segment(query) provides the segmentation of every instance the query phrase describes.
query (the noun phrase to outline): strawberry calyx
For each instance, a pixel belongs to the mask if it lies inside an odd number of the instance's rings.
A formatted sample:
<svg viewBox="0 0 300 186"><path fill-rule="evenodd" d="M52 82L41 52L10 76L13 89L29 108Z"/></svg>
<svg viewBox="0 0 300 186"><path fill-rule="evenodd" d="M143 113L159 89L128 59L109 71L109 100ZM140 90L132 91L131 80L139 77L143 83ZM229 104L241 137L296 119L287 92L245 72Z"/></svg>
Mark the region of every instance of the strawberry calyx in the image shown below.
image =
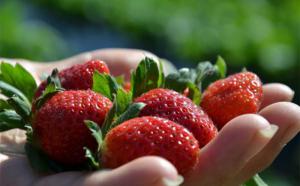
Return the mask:
<svg viewBox="0 0 300 186"><path fill-rule="evenodd" d="M0 91L2 95L0 99L0 132L12 129L20 129L26 131L27 141L25 145L25 151L32 167L36 170L41 171L51 170L62 171L63 169L54 162L47 157L37 146L33 136L33 131L31 125L32 111L32 105L31 103L34 97L34 92L36 91L37 87L36 83L33 76L23 67L20 64L12 65L8 63L2 62L0 64Z"/></svg>
<svg viewBox="0 0 300 186"><path fill-rule="evenodd" d="M225 62L222 57L219 56L217 60L215 65L208 61L200 62L196 68L182 68L175 72L165 75L163 72L163 67L161 62L157 62L152 59L147 57L141 61L135 71L132 72L131 77L131 87L132 97L135 98L148 91L157 88L162 88L171 89L183 94L186 89L190 90L188 96L195 104L199 105L201 98L202 91L207 85L216 80L225 77L227 68Z"/></svg>
<svg viewBox="0 0 300 186"><path fill-rule="evenodd" d="M148 91L159 87L163 87L164 83L164 80L165 76L164 76L162 63L157 62L150 58L147 57L141 61L137 67L136 70L131 73L131 90L133 98L135 98Z"/></svg>
<svg viewBox="0 0 300 186"><path fill-rule="evenodd" d="M99 157L100 150L102 147L104 139L107 133L113 128L125 121L133 118L138 116L139 113L145 105L144 103L132 103L132 92L124 90L122 85L124 82L124 76L114 77L108 74L102 74L97 71L95 71L93 75L93 83L92 90L105 96L113 101L113 105L110 109L106 116L101 128L93 121L85 120L85 124L90 130L92 135L95 139L97 141L98 147L96 152L91 151L88 147L84 147L85 152L85 156L88 160L88 167L93 170L101 169L101 163Z"/></svg>
<svg viewBox="0 0 300 186"><path fill-rule="evenodd" d="M59 77L59 73L58 69L54 69L51 74L52 75L48 76L46 83L46 87L44 91L43 91L41 96L37 98L34 102L35 109L39 109L44 103L57 93L65 90L66 89L62 88L61 83Z"/></svg>
<svg viewBox="0 0 300 186"><path fill-rule="evenodd" d="M37 87L36 83L32 75L23 67L20 64L12 65L8 63L2 62L0 64L0 91L2 96L0 99L0 132L12 129L17 128L24 130L26 130L26 126L29 125L29 122L31 114L31 102L33 98L34 92Z"/></svg>
<svg viewBox="0 0 300 186"><path fill-rule="evenodd" d="M227 68L225 62L223 58L219 56L214 66L210 61L199 62L196 68L182 68L177 71L179 72L172 73L165 77L165 81L164 88L172 89L180 93L184 94L188 91L187 97L189 97L194 103L198 105L201 101L202 91L212 82L218 79L225 77Z"/></svg>
<svg viewBox="0 0 300 186"><path fill-rule="evenodd" d="M91 169L99 169L100 167L99 159L98 158L98 154L100 151L101 147L103 143L103 137L101 129L95 122L89 120L85 120L84 122L87 127L88 127L91 132L92 136L94 137L97 142L98 145L97 150L96 152L92 152L89 148L85 147L84 148L85 152L85 156L88 160L88 164Z"/></svg>
<svg viewBox="0 0 300 186"><path fill-rule="evenodd" d="M101 168L101 164L100 159L99 159L104 140L107 133L112 129L127 120L137 117L142 109L144 108L146 104L142 103L135 103L129 104L129 102L124 101L124 96L126 96L124 91L120 91L121 89L117 90L117 94L113 94L113 105L107 114L105 118L105 120L101 128L94 122L93 121L85 120L85 123L91 132L92 135L95 139L97 141L98 147L96 152L92 152L89 148L85 147L84 148L85 152L85 156L88 160L88 165L92 170L96 170ZM121 109L122 111L119 110Z"/></svg>

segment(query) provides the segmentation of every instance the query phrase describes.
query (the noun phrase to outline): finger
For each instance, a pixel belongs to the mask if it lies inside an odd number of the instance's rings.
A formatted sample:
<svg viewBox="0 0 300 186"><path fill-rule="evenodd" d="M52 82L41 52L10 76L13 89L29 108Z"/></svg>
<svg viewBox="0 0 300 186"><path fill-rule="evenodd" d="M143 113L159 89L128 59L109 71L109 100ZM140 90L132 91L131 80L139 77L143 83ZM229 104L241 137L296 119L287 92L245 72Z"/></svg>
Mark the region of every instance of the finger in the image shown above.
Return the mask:
<svg viewBox="0 0 300 186"><path fill-rule="evenodd" d="M78 173L73 172L71 173L64 173L52 176L45 178L39 182L36 186L41 186L39 185L47 186L54 185L58 183L63 186L65 185L84 186L112 186L116 185L133 186L155 186L166 185L165 179L169 180L173 180L177 181L178 176L177 172L175 168L172 164L165 160L161 158L157 157L144 157L135 160L125 165L113 170L108 170L100 171L88 174ZM181 184L179 181L177 185ZM175 186L177 184L172 184Z"/></svg>
<svg viewBox="0 0 300 186"><path fill-rule="evenodd" d="M263 93L264 91L262 106L261 104L261 109L267 106L277 102L287 101L291 101L292 100L294 95L294 91L286 85L278 83L271 83L263 86Z"/></svg>
<svg viewBox="0 0 300 186"><path fill-rule="evenodd" d="M18 62L25 66L34 76L39 83L39 77L44 74L50 74L53 69L56 68L60 70L67 68L73 65L83 63L90 60L95 59L99 59L105 61L108 65L111 71L112 75L116 76L121 75L125 75L126 80L129 80L131 70L136 68L139 62L146 57L151 58L158 62L158 57L152 53L144 50L132 49L102 49L83 53L62 60L49 62L37 62L29 61L21 59L4 59L12 64ZM163 64L165 74L176 71L176 69L171 63L166 60L161 60Z"/></svg>
<svg viewBox="0 0 300 186"><path fill-rule="evenodd" d="M98 50L90 52L93 59L100 59L106 62L108 65L111 71L112 75L116 76L124 74L128 81L130 76L130 71L136 68L140 61L146 57L150 58L158 62L158 61L162 62L164 68L163 69L165 74L176 71L176 69L173 64L168 61L163 59L159 59L156 55L148 51L136 49L100 49L102 50Z"/></svg>
<svg viewBox="0 0 300 186"><path fill-rule="evenodd" d="M277 125L279 129L277 133L262 151L258 153L255 157L248 162L247 166L243 168L238 179L241 181L244 181L248 179L256 173L261 171L270 165L285 145L299 133L300 129L300 107L295 104L286 102L280 102L271 105L267 107L260 111L260 114L264 117L271 123L273 123Z"/></svg>
<svg viewBox="0 0 300 186"><path fill-rule="evenodd" d="M136 68L139 62L146 57L148 57L158 61L158 57L151 53L147 51L134 49L101 49L103 50L98 50L90 52L93 59L100 59L106 62L110 70L112 75L117 76L124 74L126 79L129 80L131 70Z"/></svg>
<svg viewBox="0 0 300 186"><path fill-rule="evenodd" d="M250 159L266 145L275 133L277 128L269 124L269 122L259 115L252 114L248 114L237 117L229 122L220 132L217 137L200 151L200 159L198 168L191 177L190 183L197 182L197 181L203 183L200 185L223 185L234 177L237 173L246 163ZM214 179L210 178L213 174Z"/></svg>
<svg viewBox="0 0 300 186"><path fill-rule="evenodd" d="M32 186L35 181L39 176L35 173L34 172L29 165L29 164L26 157L24 156L14 157L10 157L0 154L1 163L0 164L0 185L3 186L8 186L12 185L17 186L23 185L21 186Z"/></svg>
<svg viewBox="0 0 300 186"><path fill-rule="evenodd" d="M155 55L147 51L135 49L100 49L94 51L82 53L78 55L62 60L51 63L51 67L47 66L37 66L41 71L45 73L50 73L52 69L56 67L60 70L67 68L73 65L83 63L90 60L94 59L98 59L102 60L106 62L110 70L112 75L116 76L124 74L126 79L129 80L130 70L135 69L139 62L147 56L157 61L158 61L158 57Z"/></svg>
<svg viewBox="0 0 300 186"><path fill-rule="evenodd" d="M100 178L97 173L91 175L84 180L84 185L94 186L99 185L109 186L112 185L128 185L137 186L141 185L150 186L158 185L164 178L173 180L177 180L178 175L177 171L173 165L167 161L161 158L157 157L145 157L136 160L110 172L106 172L106 175Z"/></svg>
<svg viewBox="0 0 300 186"><path fill-rule="evenodd" d="M117 76L121 75L125 75L126 80L129 80L131 70L136 68L140 61L146 57L152 58L156 61L160 60L157 56L150 52L144 50L132 49L102 49L80 54L63 60L50 63L47 63L47 66L43 65L37 66L39 72L45 72L50 73L54 66L60 70L76 64L83 63L90 60L94 59L98 59L102 60L106 62L110 70L112 75ZM166 74L177 69L169 62L163 59L164 71Z"/></svg>

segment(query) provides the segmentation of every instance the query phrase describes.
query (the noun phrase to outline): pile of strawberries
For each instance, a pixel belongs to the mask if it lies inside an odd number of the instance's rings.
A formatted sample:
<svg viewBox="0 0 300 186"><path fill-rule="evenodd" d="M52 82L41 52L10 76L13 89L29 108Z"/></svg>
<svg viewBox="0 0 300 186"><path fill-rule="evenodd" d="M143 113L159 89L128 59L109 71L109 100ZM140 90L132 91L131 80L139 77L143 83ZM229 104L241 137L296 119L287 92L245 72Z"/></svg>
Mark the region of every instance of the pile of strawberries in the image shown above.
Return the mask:
<svg viewBox="0 0 300 186"><path fill-rule="evenodd" d="M1 91L9 98L5 102L9 105L1 111L15 113L22 123L15 125L0 126L1 131L13 128L21 128L27 130L27 138L26 151L33 168L42 171L59 171L81 169L115 168L141 156L154 155L163 157L171 162L177 168L179 173L184 175L193 169L197 164L200 155L200 149L211 141L228 121L242 114L258 112L262 99L262 83L256 74L246 71L235 74L225 78L226 65L220 57L215 65L208 62L201 63L194 69L184 68L168 75L164 75L161 64L146 57L132 73L131 82L126 82L120 77L112 77L105 62L98 60L94 60L60 71L54 70L52 74L36 88L32 90L32 94L10 91L0 86ZM4 66L1 70L0 80L5 81L2 77L6 75ZM15 83L5 82L9 86L21 89ZM13 69L22 68L21 66L11 67ZM29 75L23 68L22 73Z"/></svg>

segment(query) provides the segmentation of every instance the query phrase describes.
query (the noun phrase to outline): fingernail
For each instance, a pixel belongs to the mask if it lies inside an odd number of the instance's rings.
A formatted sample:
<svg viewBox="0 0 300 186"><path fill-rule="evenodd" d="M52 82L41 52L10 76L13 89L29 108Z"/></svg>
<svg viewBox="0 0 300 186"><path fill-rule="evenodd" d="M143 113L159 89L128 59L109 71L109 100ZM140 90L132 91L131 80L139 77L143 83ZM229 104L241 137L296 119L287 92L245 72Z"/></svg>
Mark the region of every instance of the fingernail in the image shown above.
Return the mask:
<svg viewBox="0 0 300 186"><path fill-rule="evenodd" d="M295 93L296 92L291 89L291 102L293 100Z"/></svg>
<svg viewBox="0 0 300 186"><path fill-rule="evenodd" d="M165 186L178 186L183 183L184 179L181 175L178 175L176 179L175 180L173 179L167 178L163 178L162 181Z"/></svg>
<svg viewBox="0 0 300 186"><path fill-rule="evenodd" d="M271 124L271 125L266 128L262 129L259 131L261 135L267 138L272 138L278 130L278 126L276 125Z"/></svg>
<svg viewBox="0 0 300 186"><path fill-rule="evenodd" d="M290 101L292 101L294 97L295 93L294 90L289 87L290 86L285 85L286 89L285 87L286 93L288 93Z"/></svg>

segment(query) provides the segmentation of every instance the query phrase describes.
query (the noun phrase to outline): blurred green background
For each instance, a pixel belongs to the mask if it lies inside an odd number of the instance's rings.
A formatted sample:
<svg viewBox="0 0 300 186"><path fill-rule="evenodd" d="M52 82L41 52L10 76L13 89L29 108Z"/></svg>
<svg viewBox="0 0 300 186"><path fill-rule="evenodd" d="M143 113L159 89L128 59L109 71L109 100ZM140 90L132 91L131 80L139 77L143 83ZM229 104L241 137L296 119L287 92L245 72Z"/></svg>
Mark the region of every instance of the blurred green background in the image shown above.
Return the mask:
<svg viewBox="0 0 300 186"><path fill-rule="evenodd" d="M277 82L286 83L296 91L294 102L300 104L300 0L294 0L281 1L277 0L229 0L225 1L209 0L121 0L29 0L25 1L19 0L0 0L0 57L23 58L44 61L55 60L70 56L85 51L110 47L124 47L145 49L171 61L178 67L191 66L202 60L215 60L217 55L223 56L229 65L230 72L238 71L244 67L259 74L264 82ZM264 172L263 176L270 185L281 186L300 185L300 140L298 136L289 146L285 148L279 157L269 169Z"/></svg>

